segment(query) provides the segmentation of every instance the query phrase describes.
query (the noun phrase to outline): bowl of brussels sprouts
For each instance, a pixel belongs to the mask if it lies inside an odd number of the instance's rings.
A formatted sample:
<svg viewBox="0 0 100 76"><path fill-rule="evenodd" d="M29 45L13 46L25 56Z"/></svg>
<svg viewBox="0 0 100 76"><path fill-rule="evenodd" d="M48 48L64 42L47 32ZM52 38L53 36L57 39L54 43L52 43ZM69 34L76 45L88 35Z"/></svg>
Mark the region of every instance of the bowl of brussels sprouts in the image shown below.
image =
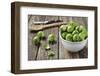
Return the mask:
<svg viewBox="0 0 100 76"><path fill-rule="evenodd" d="M79 24L73 21L69 21L66 25L61 25L59 29L60 31L59 32L60 40L62 44L64 47L65 48L69 51L73 52L77 52L81 50L85 47L88 40L88 34L87 30L83 25L79 25Z"/></svg>

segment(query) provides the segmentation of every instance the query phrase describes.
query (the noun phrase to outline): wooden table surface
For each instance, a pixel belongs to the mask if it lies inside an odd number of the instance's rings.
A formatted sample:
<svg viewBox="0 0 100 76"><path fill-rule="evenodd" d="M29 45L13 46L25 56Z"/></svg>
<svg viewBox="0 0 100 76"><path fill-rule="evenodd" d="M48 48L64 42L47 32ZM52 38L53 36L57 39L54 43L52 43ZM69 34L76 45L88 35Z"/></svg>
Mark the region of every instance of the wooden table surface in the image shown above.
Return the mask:
<svg viewBox="0 0 100 76"><path fill-rule="evenodd" d="M54 60L57 59L70 59L83 58L87 58L88 56L88 49L87 45L85 48L84 46L84 49L80 51L75 53L70 52L66 51L68 50L64 48L60 40L59 39L59 27L54 27L52 28L45 29L42 31L44 31L46 39L45 39L41 41L41 45L37 46L33 44L32 43L32 39L35 35L36 37L36 32L31 32L31 31L28 27L28 60L47 60L49 59L47 53L47 52L44 47L47 43L47 38L49 34L53 33L55 35L56 39L56 43L54 44L50 44L51 49L54 51L55 55L53 58ZM67 22L71 20L75 21L82 25L86 26L87 29L87 18L85 17L62 17L58 16L60 17L56 16L46 16L36 15L38 16L34 15L36 16L29 15L28 18L28 26L32 26L32 24L36 21L42 21L51 20L55 20L59 19ZM42 24L41 26L43 26Z"/></svg>

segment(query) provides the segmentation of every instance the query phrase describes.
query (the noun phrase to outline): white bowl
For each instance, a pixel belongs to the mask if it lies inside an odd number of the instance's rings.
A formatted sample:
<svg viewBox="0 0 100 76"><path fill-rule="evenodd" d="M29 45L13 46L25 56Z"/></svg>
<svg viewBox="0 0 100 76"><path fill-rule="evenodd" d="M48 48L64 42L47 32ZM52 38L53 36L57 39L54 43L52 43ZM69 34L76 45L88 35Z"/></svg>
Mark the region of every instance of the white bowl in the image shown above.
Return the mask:
<svg viewBox="0 0 100 76"><path fill-rule="evenodd" d="M59 31L60 40L62 44L64 47L65 48L69 51L72 52L77 52L81 50L86 46L88 39L87 37L85 40L84 40L80 42L73 42L66 40L64 40L61 36L60 32Z"/></svg>

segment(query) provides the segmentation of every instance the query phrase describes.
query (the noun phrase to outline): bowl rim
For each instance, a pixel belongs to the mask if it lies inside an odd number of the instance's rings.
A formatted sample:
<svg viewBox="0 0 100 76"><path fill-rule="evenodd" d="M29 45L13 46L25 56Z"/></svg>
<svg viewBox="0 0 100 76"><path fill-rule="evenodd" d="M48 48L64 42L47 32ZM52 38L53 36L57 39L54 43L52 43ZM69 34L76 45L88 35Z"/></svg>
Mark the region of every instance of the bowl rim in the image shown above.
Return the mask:
<svg viewBox="0 0 100 76"><path fill-rule="evenodd" d="M73 43L81 43L88 40L88 36L85 40L78 42L73 42L66 40L63 39L59 30L59 35L62 40L66 42Z"/></svg>

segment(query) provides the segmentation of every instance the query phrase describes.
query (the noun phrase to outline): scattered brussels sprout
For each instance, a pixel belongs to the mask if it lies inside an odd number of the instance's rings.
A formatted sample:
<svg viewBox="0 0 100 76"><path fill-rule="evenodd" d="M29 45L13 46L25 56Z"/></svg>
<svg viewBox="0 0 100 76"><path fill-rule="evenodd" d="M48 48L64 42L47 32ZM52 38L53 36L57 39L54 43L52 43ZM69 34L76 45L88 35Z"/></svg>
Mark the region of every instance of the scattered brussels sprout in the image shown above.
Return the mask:
<svg viewBox="0 0 100 76"><path fill-rule="evenodd" d="M63 39L65 39L67 34L66 32L63 32L61 35Z"/></svg>
<svg viewBox="0 0 100 76"><path fill-rule="evenodd" d="M66 40L71 41L72 41L72 34L67 34L66 36Z"/></svg>
<svg viewBox="0 0 100 76"><path fill-rule="evenodd" d="M46 50L50 50L50 48L49 44L46 44L45 47Z"/></svg>
<svg viewBox="0 0 100 76"><path fill-rule="evenodd" d="M73 37L73 41L77 42L78 40L79 42L79 35L78 34L74 34Z"/></svg>
<svg viewBox="0 0 100 76"><path fill-rule="evenodd" d="M69 25L67 28L67 32L69 32L69 33L73 32L74 28L74 27Z"/></svg>
<svg viewBox="0 0 100 76"><path fill-rule="evenodd" d="M48 50L48 57L54 57L55 55L55 53L54 52L50 50L49 52Z"/></svg>
<svg viewBox="0 0 100 76"><path fill-rule="evenodd" d="M37 36L41 39L45 37L45 35L43 31L39 31L37 34Z"/></svg>
<svg viewBox="0 0 100 76"><path fill-rule="evenodd" d="M49 34L48 38L48 42L51 43L53 43L55 41L55 37L54 34Z"/></svg>
<svg viewBox="0 0 100 76"><path fill-rule="evenodd" d="M62 32L68 31L67 30L67 26L65 25L61 25L60 30Z"/></svg>
<svg viewBox="0 0 100 76"><path fill-rule="evenodd" d="M83 25L79 25L79 24L73 21L70 21L70 23L69 21L67 25L62 25L60 28L61 30L60 29L61 36L63 39L74 42L78 42L84 40L88 37L88 33L86 29ZM64 26L65 26L67 27L65 29ZM63 28L63 31L62 29Z"/></svg>
<svg viewBox="0 0 100 76"><path fill-rule="evenodd" d="M35 36L32 40L33 43L37 45L38 44L40 43L40 40L38 36Z"/></svg>

